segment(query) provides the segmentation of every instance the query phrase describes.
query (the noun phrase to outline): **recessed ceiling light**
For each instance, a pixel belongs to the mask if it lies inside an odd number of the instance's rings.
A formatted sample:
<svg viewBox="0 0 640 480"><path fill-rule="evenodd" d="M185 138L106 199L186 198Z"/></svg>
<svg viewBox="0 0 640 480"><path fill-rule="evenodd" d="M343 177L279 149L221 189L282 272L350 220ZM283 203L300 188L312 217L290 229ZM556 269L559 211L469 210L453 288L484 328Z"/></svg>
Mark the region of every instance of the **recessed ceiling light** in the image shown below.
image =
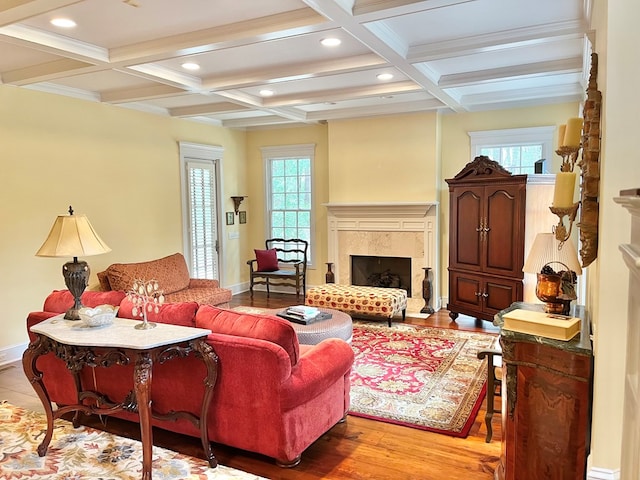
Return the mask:
<svg viewBox="0 0 640 480"><path fill-rule="evenodd" d="M59 18L55 18L50 21L51 24L57 27L64 28L72 28L76 26L76 22L68 18L64 18L60 17Z"/></svg>
<svg viewBox="0 0 640 480"><path fill-rule="evenodd" d="M261 96L266 97L273 96L275 92L273 90L267 89L261 89L259 93Z"/></svg>
<svg viewBox="0 0 640 480"><path fill-rule="evenodd" d="M333 47L337 46L341 44L341 40L337 38L333 37L329 37L321 40L321 44L328 47Z"/></svg>
<svg viewBox="0 0 640 480"><path fill-rule="evenodd" d="M193 71L198 70L200 69L200 65L194 62L186 62L182 64L182 68Z"/></svg>
<svg viewBox="0 0 640 480"><path fill-rule="evenodd" d="M393 74L389 73L382 73L377 75L377 79L380 80L389 80L393 78Z"/></svg>

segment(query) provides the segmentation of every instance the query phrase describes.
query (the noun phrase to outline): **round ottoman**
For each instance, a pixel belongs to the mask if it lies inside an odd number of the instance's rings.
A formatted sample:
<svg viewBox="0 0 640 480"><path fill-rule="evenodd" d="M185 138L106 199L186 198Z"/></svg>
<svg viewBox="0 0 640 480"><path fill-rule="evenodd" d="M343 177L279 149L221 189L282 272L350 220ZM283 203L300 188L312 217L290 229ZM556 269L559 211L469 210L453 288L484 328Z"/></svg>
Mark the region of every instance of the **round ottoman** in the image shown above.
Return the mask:
<svg viewBox="0 0 640 480"><path fill-rule="evenodd" d="M346 341L347 343L351 343L352 337L352 320L350 315L340 311L331 309L320 308L319 310L331 314L331 318L314 322L307 325L290 322L296 332L300 344L309 345L314 345L327 338L339 338Z"/></svg>

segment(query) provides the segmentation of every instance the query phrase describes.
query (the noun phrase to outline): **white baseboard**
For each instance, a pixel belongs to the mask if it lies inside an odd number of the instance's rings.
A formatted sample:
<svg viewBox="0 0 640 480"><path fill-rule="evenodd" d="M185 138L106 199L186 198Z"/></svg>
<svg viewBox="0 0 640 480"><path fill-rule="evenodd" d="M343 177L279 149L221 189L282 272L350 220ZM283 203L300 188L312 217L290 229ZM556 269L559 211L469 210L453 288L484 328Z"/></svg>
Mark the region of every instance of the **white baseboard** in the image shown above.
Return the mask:
<svg viewBox="0 0 640 480"><path fill-rule="evenodd" d="M28 345L27 343L10 346L0 349L0 366L15 362L21 359L24 351L25 351Z"/></svg>
<svg viewBox="0 0 640 480"><path fill-rule="evenodd" d="M586 480L621 480L619 468L614 470L609 469L605 469L596 467L591 467L587 473Z"/></svg>

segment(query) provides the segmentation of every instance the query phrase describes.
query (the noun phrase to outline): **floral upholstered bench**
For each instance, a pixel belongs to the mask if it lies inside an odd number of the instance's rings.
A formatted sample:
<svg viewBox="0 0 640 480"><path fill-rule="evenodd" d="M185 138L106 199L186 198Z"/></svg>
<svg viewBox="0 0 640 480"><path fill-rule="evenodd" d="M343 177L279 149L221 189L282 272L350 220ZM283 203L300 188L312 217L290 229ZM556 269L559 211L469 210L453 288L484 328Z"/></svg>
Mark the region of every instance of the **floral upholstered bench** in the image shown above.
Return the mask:
<svg viewBox="0 0 640 480"><path fill-rule="evenodd" d="M305 300L306 305L337 310L354 315L370 316L387 318L390 327L394 315L401 313L404 321L406 315L407 299L407 292L403 289L335 284L325 284L307 289Z"/></svg>

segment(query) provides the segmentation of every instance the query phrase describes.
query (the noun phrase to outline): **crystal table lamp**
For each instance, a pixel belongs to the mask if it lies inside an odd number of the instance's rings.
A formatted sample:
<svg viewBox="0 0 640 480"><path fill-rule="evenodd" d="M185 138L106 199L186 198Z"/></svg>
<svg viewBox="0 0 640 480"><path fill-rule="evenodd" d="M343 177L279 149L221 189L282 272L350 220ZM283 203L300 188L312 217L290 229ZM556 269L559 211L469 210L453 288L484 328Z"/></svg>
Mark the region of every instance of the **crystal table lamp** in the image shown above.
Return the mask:
<svg viewBox="0 0 640 480"><path fill-rule="evenodd" d="M75 215L70 205L68 215L59 215L55 221L47 238L35 255L42 257L73 257L73 260L63 265L62 271L67 287L74 297L74 305L66 313L64 318L71 320L81 320L78 311L82 307L81 296L87 286L90 273L89 265L84 261L78 261L78 256L87 256L107 253L111 250L98 235L93 228L85 215Z"/></svg>
<svg viewBox="0 0 640 480"><path fill-rule="evenodd" d="M575 248L571 242L559 242L553 233L540 233L536 237L523 268L523 272L537 274L536 295L545 305L544 312L568 315L571 301L577 298L575 290L576 279L574 275L581 275L582 271Z"/></svg>

